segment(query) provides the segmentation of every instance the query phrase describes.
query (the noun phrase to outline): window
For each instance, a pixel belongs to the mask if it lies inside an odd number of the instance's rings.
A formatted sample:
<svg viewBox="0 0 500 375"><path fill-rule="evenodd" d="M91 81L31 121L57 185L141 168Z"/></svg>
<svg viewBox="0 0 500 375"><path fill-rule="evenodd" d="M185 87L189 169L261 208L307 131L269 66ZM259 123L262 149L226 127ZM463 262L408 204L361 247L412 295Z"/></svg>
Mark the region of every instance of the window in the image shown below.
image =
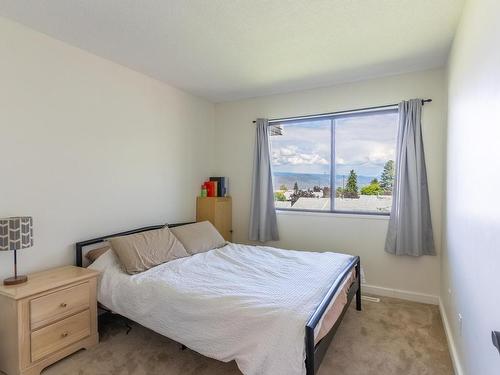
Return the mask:
<svg viewBox="0 0 500 375"><path fill-rule="evenodd" d="M277 209L290 210L377 214L389 214L392 206L392 189L394 177L394 165L398 118L397 108L392 107L381 109L347 112L336 114L272 122L270 136L275 204Z"/></svg>

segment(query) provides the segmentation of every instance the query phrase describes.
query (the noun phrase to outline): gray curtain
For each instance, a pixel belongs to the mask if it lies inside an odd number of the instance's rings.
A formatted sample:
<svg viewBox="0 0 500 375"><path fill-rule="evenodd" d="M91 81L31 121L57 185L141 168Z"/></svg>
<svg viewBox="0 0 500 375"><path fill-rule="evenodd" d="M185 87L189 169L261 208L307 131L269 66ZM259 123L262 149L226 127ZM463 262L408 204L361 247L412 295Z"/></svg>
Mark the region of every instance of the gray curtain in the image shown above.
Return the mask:
<svg viewBox="0 0 500 375"><path fill-rule="evenodd" d="M421 99L413 99L409 101L404 101L399 104L399 125L396 152L396 169L393 193L393 203L385 247L387 252L397 255L419 256L424 255L436 255L435 251L431 219L427 180L424 150L421 128L421 121L422 103Z"/></svg>
<svg viewBox="0 0 500 375"><path fill-rule="evenodd" d="M279 240L272 182L272 176L270 155L269 148L269 128L267 119L257 119L256 124L256 139L253 172L249 235L250 240L257 240L263 242L271 240Z"/></svg>

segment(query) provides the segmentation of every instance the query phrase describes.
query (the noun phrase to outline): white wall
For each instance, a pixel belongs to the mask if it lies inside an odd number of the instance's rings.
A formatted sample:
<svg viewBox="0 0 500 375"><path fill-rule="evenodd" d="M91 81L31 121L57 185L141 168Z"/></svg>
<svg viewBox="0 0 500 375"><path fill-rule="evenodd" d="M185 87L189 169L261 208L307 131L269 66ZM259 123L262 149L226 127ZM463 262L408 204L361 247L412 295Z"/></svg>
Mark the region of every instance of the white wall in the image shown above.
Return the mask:
<svg viewBox="0 0 500 375"><path fill-rule="evenodd" d="M423 127L436 245L439 253L441 234L442 181L444 150L444 132L446 121L445 75L443 70L433 70L324 88L226 103L216 104L216 174L229 176L231 194L233 198L233 225L235 241L248 242L248 227L253 153L255 130L251 121L258 117L276 118L319 113L396 103L402 100L417 97L434 99L432 103L425 106L423 113ZM403 290L433 296L430 300L436 301L439 293L439 257L398 257L385 253L383 249L388 220L383 218L318 214L279 214L278 218L281 240L272 245L298 249L345 252L360 255L365 269L367 283L379 287ZM429 300L426 295L423 300Z"/></svg>
<svg viewBox="0 0 500 375"><path fill-rule="evenodd" d="M446 231L442 265L442 299L446 316L451 332L451 341L458 354L464 374L500 374L500 356L491 342L491 330L500 331L500 224L499 203L495 200L500 184L500 27L499 19L500 7L498 0L474 0L467 3L451 54L449 65L449 107L447 167L447 206L445 224ZM460 330L457 317L460 312L463 317L462 334Z"/></svg>
<svg viewBox="0 0 500 375"><path fill-rule="evenodd" d="M30 215L34 216L35 248L19 251L20 272L28 272L74 262L73 243L90 237L150 224L194 219L195 199L201 183L211 170L214 115L214 105L125 68L55 40L0 17L0 184L0 217L16 215ZM12 252L0 252L0 278L12 274Z"/></svg>

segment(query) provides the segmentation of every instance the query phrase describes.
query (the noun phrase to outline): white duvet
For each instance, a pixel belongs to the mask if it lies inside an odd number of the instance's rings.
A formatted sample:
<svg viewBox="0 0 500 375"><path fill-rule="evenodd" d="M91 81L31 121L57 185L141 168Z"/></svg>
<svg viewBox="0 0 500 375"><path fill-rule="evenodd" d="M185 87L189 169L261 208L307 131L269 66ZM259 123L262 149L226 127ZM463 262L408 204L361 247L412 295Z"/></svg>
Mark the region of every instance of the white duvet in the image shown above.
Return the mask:
<svg viewBox="0 0 500 375"><path fill-rule="evenodd" d="M174 340L206 356L223 361L235 360L241 371L246 375L305 375L305 324L339 274L353 257L348 255L333 253L317 253L276 249L268 247L228 244L222 248L165 263L140 274L130 276L122 271L113 252L109 250L89 267L103 272L99 281L98 300L113 311Z"/></svg>

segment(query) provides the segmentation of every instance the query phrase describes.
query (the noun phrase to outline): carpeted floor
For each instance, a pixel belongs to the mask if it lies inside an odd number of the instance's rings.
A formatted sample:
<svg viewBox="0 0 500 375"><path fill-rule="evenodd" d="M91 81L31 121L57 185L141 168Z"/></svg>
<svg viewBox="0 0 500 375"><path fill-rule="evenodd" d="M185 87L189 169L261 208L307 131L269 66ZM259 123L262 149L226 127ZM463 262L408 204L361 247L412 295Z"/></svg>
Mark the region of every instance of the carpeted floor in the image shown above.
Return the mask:
<svg viewBox="0 0 500 375"><path fill-rule="evenodd" d="M452 367L441 319L437 306L422 304L387 298L382 298L380 303L364 301L363 312L358 312L351 306L326 355L319 371L319 375L355 375L371 374L424 375L444 375L453 374ZM101 343L91 350L78 352L46 369L41 375L205 375L241 375L235 363L224 363L207 358L190 350L181 351L179 344L135 324L128 335L123 321L115 318L101 324Z"/></svg>

